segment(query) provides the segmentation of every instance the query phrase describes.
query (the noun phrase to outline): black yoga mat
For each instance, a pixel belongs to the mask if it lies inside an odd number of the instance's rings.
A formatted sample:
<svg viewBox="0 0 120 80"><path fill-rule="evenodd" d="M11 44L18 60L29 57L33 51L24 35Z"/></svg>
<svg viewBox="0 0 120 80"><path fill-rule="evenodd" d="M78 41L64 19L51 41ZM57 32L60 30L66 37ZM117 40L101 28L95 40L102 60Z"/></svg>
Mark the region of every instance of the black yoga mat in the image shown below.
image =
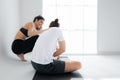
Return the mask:
<svg viewBox="0 0 120 80"><path fill-rule="evenodd" d="M62 74L50 75L38 74L40 73L36 72L32 80L83 80L82 76L81 75L78 71L74 71L76 72Z"/></svg>

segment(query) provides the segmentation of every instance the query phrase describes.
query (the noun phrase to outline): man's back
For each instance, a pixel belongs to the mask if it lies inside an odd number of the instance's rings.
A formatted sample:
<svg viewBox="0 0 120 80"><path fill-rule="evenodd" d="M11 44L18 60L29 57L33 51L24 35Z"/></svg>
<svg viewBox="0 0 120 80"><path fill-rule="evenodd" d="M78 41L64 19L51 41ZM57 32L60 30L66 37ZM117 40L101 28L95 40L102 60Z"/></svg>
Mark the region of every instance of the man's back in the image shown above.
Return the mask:
<svg viewBox="0 0 120 80"><path fill-rule="evenodd" d="M51 28L39 35L39 37L35 44L34 48L33 49L33 53L32 51L33 56L32 61L34 61L41 64L47 64L53 61L52 58L53 60L53 54L56 50L58 40L59 41L65 40L64 39L62 33L60 29L55 27L53 27Z"/></svg>

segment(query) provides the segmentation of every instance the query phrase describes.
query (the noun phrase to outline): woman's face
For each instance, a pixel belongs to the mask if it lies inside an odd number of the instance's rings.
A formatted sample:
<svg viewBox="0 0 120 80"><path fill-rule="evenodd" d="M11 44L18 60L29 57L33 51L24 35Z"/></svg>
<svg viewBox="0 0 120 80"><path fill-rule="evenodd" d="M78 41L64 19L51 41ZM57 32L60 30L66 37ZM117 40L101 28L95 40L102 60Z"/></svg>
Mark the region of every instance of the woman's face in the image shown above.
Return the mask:
<svg viewBox="0 0 120 80"><path fill-rule="evenodd" d="M44 22L44 20L40 19L42 20L36 20L35 23L36 28L42 28L42 26Z"/></svg>

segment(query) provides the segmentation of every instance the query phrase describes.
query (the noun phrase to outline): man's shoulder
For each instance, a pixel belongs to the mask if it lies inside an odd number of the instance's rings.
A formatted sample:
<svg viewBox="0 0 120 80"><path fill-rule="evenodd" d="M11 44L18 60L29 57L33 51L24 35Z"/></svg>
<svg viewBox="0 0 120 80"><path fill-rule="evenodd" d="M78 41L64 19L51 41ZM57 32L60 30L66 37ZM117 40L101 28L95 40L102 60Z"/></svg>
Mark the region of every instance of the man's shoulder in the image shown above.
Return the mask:
<svg viewBox="0 0 120 80"><path fill-rule="evenodd" d="M56 27L51 27L53 28L50 28L48 32L52 33L53 34L62 34L62 30L61 29Z"/></svg>
<svg viewBox="0 0 120 80"><path fill-rule="evenodd" d="M53 27L49 29L56 31L61 31L61 29L57 27Z"/></svg>

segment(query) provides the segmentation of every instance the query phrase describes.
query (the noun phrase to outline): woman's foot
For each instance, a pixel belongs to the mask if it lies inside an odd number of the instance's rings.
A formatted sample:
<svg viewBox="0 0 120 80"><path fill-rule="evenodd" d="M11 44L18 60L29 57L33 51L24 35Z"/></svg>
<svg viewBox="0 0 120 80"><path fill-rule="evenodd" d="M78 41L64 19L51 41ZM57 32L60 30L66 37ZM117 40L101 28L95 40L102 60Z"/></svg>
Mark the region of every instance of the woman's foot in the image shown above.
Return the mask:
<svg viewBox="0 0 120 80"><path fill-rule="evenodd" d="M20 59L20 60L25 62L28 61L24 58L24 54L21 54L17 55Z"/></svg>

